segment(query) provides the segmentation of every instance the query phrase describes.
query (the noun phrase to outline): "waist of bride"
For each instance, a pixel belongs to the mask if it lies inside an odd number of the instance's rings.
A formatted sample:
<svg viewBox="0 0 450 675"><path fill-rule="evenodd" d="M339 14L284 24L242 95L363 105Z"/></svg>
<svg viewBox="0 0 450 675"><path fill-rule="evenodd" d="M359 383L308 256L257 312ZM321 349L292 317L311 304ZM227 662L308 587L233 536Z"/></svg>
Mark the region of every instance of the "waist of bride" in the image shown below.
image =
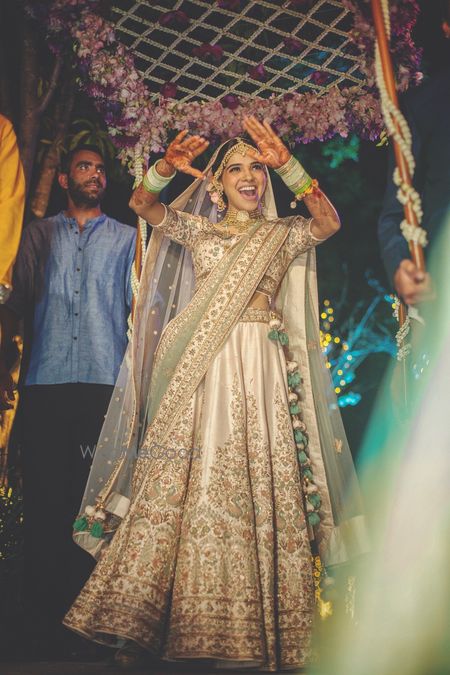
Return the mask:
<svg viewBox="0 0 450 675"><path fill-rule="evenodd" d="M244 311L239 320L239 322L256 322L269 323L271 319L280 318L273 310L257 308L257 307L248 306Z"/></svg>

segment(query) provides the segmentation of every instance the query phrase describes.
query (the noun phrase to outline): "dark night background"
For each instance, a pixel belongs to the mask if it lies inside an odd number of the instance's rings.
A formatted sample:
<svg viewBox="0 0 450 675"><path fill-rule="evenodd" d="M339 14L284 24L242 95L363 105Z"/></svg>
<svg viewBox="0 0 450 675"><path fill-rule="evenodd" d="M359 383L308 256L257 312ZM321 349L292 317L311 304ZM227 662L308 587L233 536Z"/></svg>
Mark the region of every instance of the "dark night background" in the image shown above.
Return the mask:
<svg viewBox="0 0 450 675"><path fill-rule="evenodd" d="M374 293L366 279L368 272L386 288L390 290L378 249L376 227L387 177L387 147L370 142L353 140L341 141L337 139L324 144L317 142L298 147L295 152L310 174L318 178L321 186L338 209L342 223L341 231L318 249L319 288L321 300L329 298L335 308L335 328L343 324L358 303L368 306ZM344 408L342 412L351 448L356 458L381 379L390 358L387 354L373 354L358 368L357 379L363 399L357 406ZM434 73L448 58L448 46L440 33L439 2L431 0L421 0L422 12L415 30L415 42L424 49L423 68L427 74ZM8 69L12 89L17 85L20 69L20 38L17 19L20 8L16 2L2 2L0 6L0 68ZM109 185L102 209L118 220L136 226L136 216L127 206L131 191L133 180L116 161L109 169ZM85 95L78 94L72 119L83 118L104 124ZM290 215L290 192L276 179L275 190L280 215ZM47 214L54 214L65 206L64 196L59 188L54 184ZM171 196L175 196L191 179L179 175L171 186ZM389 303L384 303L381 308L382 319L391 324L394 335L395 327ZM3 598L4 608L14 601L15 585L13 581ZM12 118L16 117L21 103L16 95L13 99ZM329 163L337 161L338 165L334 169ZM41 58L49 58L44 50ZM0 619L0 631L5 626ZM353 150L348 152L351 142ZM353 153L354 158L345 156Z"/></svg>

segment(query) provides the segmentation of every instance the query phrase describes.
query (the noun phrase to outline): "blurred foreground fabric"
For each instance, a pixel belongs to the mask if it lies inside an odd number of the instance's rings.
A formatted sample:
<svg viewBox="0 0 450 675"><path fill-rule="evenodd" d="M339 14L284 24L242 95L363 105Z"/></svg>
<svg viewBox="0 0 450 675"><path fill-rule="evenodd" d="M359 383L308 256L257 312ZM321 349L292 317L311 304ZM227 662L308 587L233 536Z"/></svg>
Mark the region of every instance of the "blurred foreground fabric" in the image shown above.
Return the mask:
<svg viewBox="0 0 450 675"><path fill-rule="evenodd" d="M437 294L437 299L422 309L427 324L413 359L416 363L414 385L408 389L411 400L409 419L400 420L391 397L391 372L387 377L367 433L359 469L372 535L373 551L368 564L357 583L355 620L337 619L321 630L317 646L321 659L317 672L324 675L447 675L450 671L450 353L450 267L447 260L450 247L450 213L445 227L431 254L430 269Z"/></svg>

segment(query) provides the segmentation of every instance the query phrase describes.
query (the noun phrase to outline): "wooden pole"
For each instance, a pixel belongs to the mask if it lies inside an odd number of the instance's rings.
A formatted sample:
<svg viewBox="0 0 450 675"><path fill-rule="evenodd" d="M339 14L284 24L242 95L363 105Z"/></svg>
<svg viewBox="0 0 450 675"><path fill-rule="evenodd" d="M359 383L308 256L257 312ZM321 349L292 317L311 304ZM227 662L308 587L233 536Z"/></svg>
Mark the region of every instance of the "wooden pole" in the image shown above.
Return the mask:
<svg viewBox="0 0 450 675"><path fill-rule="evenodd" d="M381 4L381 0L371 0L372 12L377 40L379 46L383 73L388 95L398 109L399 105L393 68L386 31ZM396 140L392 139L396 162L402 179L407 185L412 185L411 177L407 163ZM425 271L425 263L423 249L420 245L414 242L409 242L409 246L412 260L421 271ZM419 227L419 223L415 213L408 202L404 207L405 216L409 223ZM394 118L394 123L398 129L397 121ZM402 311L405 316L405 308L403 307ZM400 320L400 324L404 323Z"/></svg>
<svg viewBox="0 0 450 675"><path fill-rule="evenodd" d="M394 105L399 109L399 104L393 66L389 48L388 36L387 36L381 0L371 0L371 6L376 36L380 53L383 75L388 95ZM392 137L393 146L396 162L402 181L408 185L412 186L412 179L407 162L397 141ZM425 271L425 262L423 248L417 243L410 241L409 248L412 260L420 271ZM403 359L401 365L401 393L405 413L407 412L408 406L407 378L405 360ZM408 201L404 206L405 216L408 222L418 227L419 223L416 214ZM400 301L399 314L399 326L403 326L407 319L407 309L404 303ZM393 122L398 132L399 130L398 124L394 117Z"/></svg>

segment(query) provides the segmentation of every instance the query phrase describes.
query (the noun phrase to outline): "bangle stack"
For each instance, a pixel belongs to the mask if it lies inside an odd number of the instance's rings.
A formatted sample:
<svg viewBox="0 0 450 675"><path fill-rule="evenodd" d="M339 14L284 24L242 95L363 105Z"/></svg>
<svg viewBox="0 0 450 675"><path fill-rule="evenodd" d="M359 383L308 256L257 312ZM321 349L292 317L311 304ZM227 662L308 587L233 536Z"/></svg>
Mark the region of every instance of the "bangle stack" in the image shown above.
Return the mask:
<svg viewBox="0 0 450 675"><path fill-rule="evenodd" d="M295 200L290 204L291 208L295 208L296 204L296 201L300 201L306 196L314 192L318 187L318 181L310 177L297 159L292 155L287 162L276 170L276 172L287 186L295 195Z"/></svg>
<svg viewBox="0 0 450 675"><path fill-rule="evenodd" d="M147 192L155 194L159 193L169 184L176 174L176 170L172 175L168 177L161 176L157 171L156 168L157 163L156 163L150 167L147 172L143 179L143 184L144 188Z"/></svg>

